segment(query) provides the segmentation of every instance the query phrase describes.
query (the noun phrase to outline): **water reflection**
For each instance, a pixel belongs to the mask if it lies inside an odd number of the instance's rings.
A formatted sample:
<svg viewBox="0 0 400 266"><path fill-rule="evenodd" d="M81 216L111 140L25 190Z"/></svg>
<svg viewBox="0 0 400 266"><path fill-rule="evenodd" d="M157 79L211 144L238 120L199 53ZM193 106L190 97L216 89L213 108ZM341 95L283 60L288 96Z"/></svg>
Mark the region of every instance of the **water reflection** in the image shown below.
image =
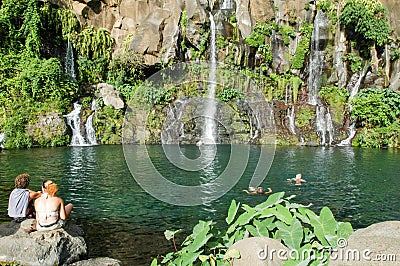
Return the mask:
<svg viewBox="0 0 400 266"><path fill-rule="evenodd" d="M31 187L38 190L43 179L51 178L60 184L60 195L68 202L72 202L75 206L71 219L82 226L86 233L86 238L89 248L89 256L109 256L122 260L125 265L149 265L152 257L172 251L170 244L163 237L163 230L184 228L188 233L199 220L211 219L223 226L229 204L232 199L253 206L265 200L267 196L247 195L241 191L248 187L258 162L263 146L250 146L247 167L243 173L240 165L235 161L230 163L231 147L218 144L216 155L211 164L198 171L180 171L169 162L161 146L151 145L146 148L145 152L132 145L130 152L130 158L137 168L139 174L149 175L153 169L146 168L143 155L148 154L155 168L172 181L189 186L194 186L215 180L228 166L241 178L224 196L206 204L209 195L226 184L204 186L201 194L203 204L198 206L176 206L160 201L149 194L139 185L129 172L121 146L76 147L4 151L0 156L0 222L10 221L6 214L8 196L13 187L13 182L16 175L26 171L32 175ZM264 188L271 187L274 192L283 191L288 195L296 195L295 202L306 204L312 203L311 209L318 212L324 206L330 207L338 221L350 221L355 228L364 227L376 222L399 219L400 215L400 207L398 199L400 195L399 154L397 150L373 150L348 147L277 147L271 168L266 178L261 184ZM207 149L207 145L203 145L204 152L194 145L184 145L180 147L182 155L192 160L202 156L211 157L212 151ZM287 182L287 178L293 177L297 173L301 173L308 182L300 187ZM233 146L240 155L245 154L246 150ZM151 182L152 186L162 188L162 183ZM166 195L174 195L173 191L163 190Z"/></svg>
<svg viewBox="0 0 400 266"><path fill-rule="evenodd" d="M217 169L220 163L219 158L216 154L217 146L205 144L200 146L200 151L203 157L212 162L202 169L200 173L200 180L202 196L202 209L206 211L211 213L215 213L216 209L214 208L212 203L213 197L209 196L216 194L216 190L217 188L212 181L216 179L220 173L220 169ZM207 219L214 219L210 215Z"/></svg>

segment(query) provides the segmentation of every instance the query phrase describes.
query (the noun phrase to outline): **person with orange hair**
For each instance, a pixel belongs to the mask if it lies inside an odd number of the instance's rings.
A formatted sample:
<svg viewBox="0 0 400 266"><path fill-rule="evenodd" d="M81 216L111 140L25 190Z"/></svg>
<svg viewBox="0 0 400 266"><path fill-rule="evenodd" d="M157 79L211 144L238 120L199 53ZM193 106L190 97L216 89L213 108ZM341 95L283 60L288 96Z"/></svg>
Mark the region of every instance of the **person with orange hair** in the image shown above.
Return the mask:
<svg viewBox="0 0 400 266"><path fill-rule="evenodd" d="M41 231L58 229L63 227L73 208L73 205L70 203L64 206L64 200L56 195L58 191L58 187L56 183L55 183L50 180L45 180L42 186L42 190L43 194L40 198L36 199L34 205L36 213L36 230Z"/></svg>

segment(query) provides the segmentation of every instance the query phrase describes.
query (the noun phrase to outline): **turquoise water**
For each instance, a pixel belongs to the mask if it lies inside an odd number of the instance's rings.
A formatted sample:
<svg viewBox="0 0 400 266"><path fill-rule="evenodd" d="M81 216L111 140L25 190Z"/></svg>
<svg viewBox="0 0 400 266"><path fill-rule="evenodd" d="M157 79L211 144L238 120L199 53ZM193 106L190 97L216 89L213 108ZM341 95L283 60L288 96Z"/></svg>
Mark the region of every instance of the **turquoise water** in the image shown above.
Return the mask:
<svg viewBox="0 0 400 266"><path fill-rule="evenodd" d="M201 219L211 219L223 225L227 209L232 198L252 206L264 200L264 196L248 195L241 191L248 186L260 153L260 146L251 146L249 161L245 172L237 184L222 197L210 203L191 207L177 206L162 202L151 196L140 187L131 175L126 163L122 146L94 146L90 147L70 147L4 151L0 153L0 222L6 222L10 220L7 216L7 205L8 195L12 189L15 176L23 172L30 172L32 179L30 188L38 191L42 180L50 178L60 185L60 196L75 205L71 220L84 228L90 257L107 256L122 260L125 265L148 265L154 256L172 251L172 244L165 240L163 234L164 230L182 228L188 231ZM400 195L400 154L398 150L379 150L344 147L277 147L271 168L262 184L263 188L270 187L275 191L285 191L287 195L296 195L295 201L305 204L312 203L312 210L317 211L324 206L328 206L333 212L337 220L351 222L354 228L361 228L377 222L388 220L400 220L400 205L398 199ZM231 150L229 146L218 146L216 157L211 166L202 171L192 172L177 169L166 160L161 146L147 146L148 152L156 168L169 179L184 185L195 185L216 178L224 169L228 163ZM181 152L191 159L197 158L201 154L196 146L181 146ZM297 173L301 173L308 182L302 186L296 186L285 181ZM141 169L141 158L136 158L134 163Z"/></svg>

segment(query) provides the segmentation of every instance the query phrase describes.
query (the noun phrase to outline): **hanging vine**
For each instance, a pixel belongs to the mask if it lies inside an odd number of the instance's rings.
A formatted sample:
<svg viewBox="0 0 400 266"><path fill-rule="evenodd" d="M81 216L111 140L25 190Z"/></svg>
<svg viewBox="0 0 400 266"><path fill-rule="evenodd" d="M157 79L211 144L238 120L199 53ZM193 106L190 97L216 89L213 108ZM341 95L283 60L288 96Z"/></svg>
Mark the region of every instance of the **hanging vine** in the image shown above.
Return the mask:
<svg viewBox="0 0 400 266"><path fill-rule="evenodd" d="M78 54L83 57L89 59L97 59L101 58L110 59L113 50L114 40L111 36L106 29L102 28L96 30L92 27L87 27L78 34L76 39L74 45L77 50Z"/></svg>

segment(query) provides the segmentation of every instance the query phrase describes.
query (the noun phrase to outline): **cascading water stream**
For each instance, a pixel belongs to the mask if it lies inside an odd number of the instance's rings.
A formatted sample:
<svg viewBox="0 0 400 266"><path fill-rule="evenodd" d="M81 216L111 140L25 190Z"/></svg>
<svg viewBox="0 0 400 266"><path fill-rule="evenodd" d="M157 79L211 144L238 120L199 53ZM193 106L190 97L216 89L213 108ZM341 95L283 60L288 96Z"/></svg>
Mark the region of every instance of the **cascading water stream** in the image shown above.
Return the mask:
<svg viewBox="0 0 400 266"><path fill-rule="evenodd" d="M315 15L314 28L312 34L310 55L308 84L309 91L308 92L308 103L312 105L317 105L318 101L318 93L322 85L322 81L325 59L325 47L324 40L328 39L327 32L329 21L326 15L322 11L318 10L316 16Z"/></svg>
<svg viewBox="0 0 400 266"><path fill-rule="evenodd" d="M295 128L295 112L293 104L292 106L287 109L287 116L289 123L289 131L294 135L296 135Z"/></svg>
<svg viewBox="0 0 400 266"><path fill-rule="evenodd" d="M76 77L74 61L74 58L73 47L70 41L68 40L67 46L67 50L65 60L65 70L66 74L75 79Z"/></svg>
<svg viewBox="0 0 400 266"><path fill-rule="evenodd" d="M85 129L82 134L81 127L81 121L80 117L82 106L76 102L74 104L74 110L68 114L64 116L67 121L67 123L70 127L72 131L72 136L70 144L72 146L84 146L97 145L97 143L95 135L95 131L93 127L93 118L95 111L97 107L97 102L96 104L94 100L94 104L92 101L92 108L93 112L88 118L85 125ZM85 140L84 134L86 134L86 138Z"/></svg>
<svg viewBox="0 0 400 266"><path fill-rule="evenodd" d="M220 9L223 10L230 10L234 8L233 3L233 1L231 0L223 0L222 4Z"/></svg>
<svg viewBox="0 0 400 266"><path fill-rule="evenodd" d="M85 125L86 133L88 144L93 145L97 145L96 133L94 128L93 125L93 119L98 106L97 102L94 99L92 102L91 110L93 111L91 115L88 117Z"/></svg>
<svg viewBox="0 0 400 266"><path fill-rule="evenodd" d="M350 90L350 95L348 100L349 104L348 109L349 107L349 112L350 114L352 110L352 106L350 103L351 99L355 97L358 92L361 85L362 80L365 76L369 68L369 64L366 64L363 69L358 78L356 83L354 85ZM351 145L351 142L354 137L356 133L356 121L352 121L352 123L349 127L349 136L338 144L338 146L347 146Z"/></svg>
<svg viewBox="0 0 400 266"><path fill-rule="evenodd" d="M316 124L317 130L320 134L321 140L321 145L331 145L333 141L334 131L330 112L328 106L326 109L325 107L321 105L317 105L316 110ZM327 137L327 133L329 137L329 142L326 141Z"/></svg>
<svg viewBox="0 0 400 266"><path fill-rule="evenodd" d="M163 130L161 134L161 139L163 144L176 144L185 137L184 122L182 119L183 114L187 103L187 99L177 99L174 103L170 105L164 124Z"/></svg>
<svg viewBox="0 0 400 266"><path fill-rule="evenodd" d="M81 121L80 117L81 109L81 105L76 102L75 104L74 102L74 109L68 114L64 116L67 120L67 123L70 127L72 131L72 136L70 145L73 146L82 146L86 144L86 142L83 136L82 137L80 126L81 128Z"/></svg>
<svg viewBox="0 0 400 266"><path fill-rule="evenodd" d="M0 148L3 149L5 148L4 144L5 134L6 133L0 133Z"/></svg>
<svg viewBox="0 0 400 266"><path fill-rule="evenodd" d="M205 112L205 124L203 132L202 142L206 144L214 144L216 141L216 125L215 121L216 109L215 97L216 91L216 75L217 61L216 38L216 31L214 19L213 15L210 12L210 28L211 32L210 49L210 71L208 81L208 93L206 101Z"/></svg>

